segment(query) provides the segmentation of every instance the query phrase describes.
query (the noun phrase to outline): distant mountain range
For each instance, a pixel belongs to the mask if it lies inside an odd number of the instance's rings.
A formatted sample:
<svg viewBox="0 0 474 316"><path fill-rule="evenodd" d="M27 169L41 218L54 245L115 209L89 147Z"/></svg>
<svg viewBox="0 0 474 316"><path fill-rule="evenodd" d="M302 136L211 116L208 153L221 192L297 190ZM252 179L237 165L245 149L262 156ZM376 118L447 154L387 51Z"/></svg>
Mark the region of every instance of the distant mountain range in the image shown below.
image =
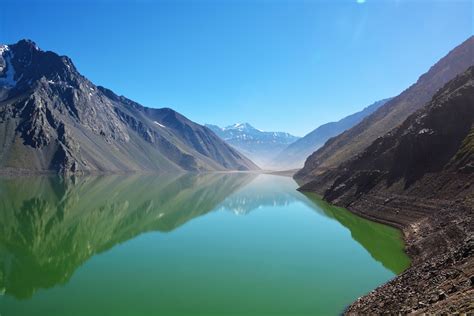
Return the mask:
<svg viewBox="0 0 474 316"><path fill-rule="evenodd" d="M39 49L33 41L21 40L17 44L0 46L0 171L57 172L66 173L183 171L246 170L258 168L255 164L223 141L207 128L193 122L169 108L157 109L148 108L104 88L95 85L79 73L70 58Z"/></svg>
<svg viewBox="0 0 474 316"><path fill-rule="evenodd" d="M280 153L273 161L272 165L276 168L281 170L288 169L297 169L302 168L307 157L324 144L329 138L336 136L357 124L370 114L377 110L381 106L391 99L391 98L378 101L358 112L348 116L336 122L332 122L322 125L298 140L291 144Z"/></svg>
<svg viewBox="0 0 474 316"><path fill-rule="evenodd" d="M217 135L222 139L242 153L262 168L268 168L277 154L279 153L290 144L299 139L299 137L283 132L265 132L255 128L247 123L239 123L222 128L216 125L206 124L205 126L212 130Z"/></svg>
<svg viewBox="0 0 474 316"><path fill-rule="evenodd" d="M263 169L280 170L298 169L302 168L307 157L323 145L330 138L336 136L360 122L367 116L373 113L381 106L392 99L388 98L376 102L368 106L362 110L346 117L336 122L327 123L320 126L303 137L299 137L283 132L265 132L255 128L247 123L237 123L223 128L215 125L207 124L205 126L212 130L221 138L253 161Z"/></svg>

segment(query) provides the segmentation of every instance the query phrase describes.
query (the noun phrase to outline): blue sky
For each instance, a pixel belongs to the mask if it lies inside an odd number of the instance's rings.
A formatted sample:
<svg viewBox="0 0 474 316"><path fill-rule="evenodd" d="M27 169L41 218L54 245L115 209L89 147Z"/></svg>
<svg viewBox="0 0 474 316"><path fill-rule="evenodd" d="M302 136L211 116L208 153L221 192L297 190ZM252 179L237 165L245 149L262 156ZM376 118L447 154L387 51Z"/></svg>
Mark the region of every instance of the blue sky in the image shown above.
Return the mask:
<svg viewBox="0 0 474 316"><path fill-rule="evenodd" d="M342 118L380 99L396 95L406 88L433 64L456 46L473 34L473 6L471 1L388 0L278 1L264 0L246 1L110 1L15 1L3 0L0 15L0 43L12 43L22 38L32 38L43 50L52 50L71 57L80 71L91 80L150 107L171 107L197 122L227 125L237 122L248 122L260 129L286 131L301 136L324 123Z"/></svg>

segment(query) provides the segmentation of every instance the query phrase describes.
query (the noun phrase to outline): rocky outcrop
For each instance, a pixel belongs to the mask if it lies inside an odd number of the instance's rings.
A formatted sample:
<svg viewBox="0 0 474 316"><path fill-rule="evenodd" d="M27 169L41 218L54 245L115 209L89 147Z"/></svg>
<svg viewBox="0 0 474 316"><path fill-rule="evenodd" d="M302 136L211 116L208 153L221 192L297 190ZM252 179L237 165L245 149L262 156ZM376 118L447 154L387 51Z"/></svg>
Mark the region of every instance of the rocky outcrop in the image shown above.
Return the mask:
<svg viewBox="0 0 474 316"><path fill-rule="evenodd" d="M69 58L41 50L31 41L22 40L16 44L0 47L0 170L28 170L32 172L87 173L120 172L195 171L230 170L249 170L259 168L220 139L209 129L193 122L171 109L157 109L147 108L122 96L118 96L110 90L96 86L79 73Z"/></svg>

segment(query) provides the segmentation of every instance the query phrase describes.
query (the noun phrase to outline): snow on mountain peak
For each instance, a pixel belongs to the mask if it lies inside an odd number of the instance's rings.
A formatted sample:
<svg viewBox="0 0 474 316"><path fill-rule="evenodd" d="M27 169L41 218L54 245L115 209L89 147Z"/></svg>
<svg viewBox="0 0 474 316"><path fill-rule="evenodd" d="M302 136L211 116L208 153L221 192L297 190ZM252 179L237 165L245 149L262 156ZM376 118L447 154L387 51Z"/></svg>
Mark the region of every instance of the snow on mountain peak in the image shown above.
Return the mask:
<svg viewBox="0 0 474 316"><path fill-rule="evenodd" d="M11 61L12 57L12 53L9 48L8 45L1 45L0 48L0 58L2 59L3 63L0 63L0 86L3 86L12 87L16 85L16 81L14 79L15 74L15 70ZM6 67L6 72L5 70Z"/></svg>
<svg viewBox="0 0 474 316"><path fill-rule="evenodd" d="M3 55L4 52L9 50L9 46L7 45L0 45L0 55Z"/></svg>
<svg viewBox="0 0 474 316"><path fill-rule="evenodd" d="M266 132L255 128L247 123L236 123L223 128L215 125L206 124L206 126L216 133L215 134L248 157L259 165L263 166L274 158L279 153L290 144L300 138L284 132Z"/></svg>
<svg viewBox="0 0 474 316"><path fill-rule="evenodd" d="M253 128L249 123L235 123L237 124L230 125L224 128L223 130L237 130L241 131L246 130L255 130L254 126Z"/></svg>

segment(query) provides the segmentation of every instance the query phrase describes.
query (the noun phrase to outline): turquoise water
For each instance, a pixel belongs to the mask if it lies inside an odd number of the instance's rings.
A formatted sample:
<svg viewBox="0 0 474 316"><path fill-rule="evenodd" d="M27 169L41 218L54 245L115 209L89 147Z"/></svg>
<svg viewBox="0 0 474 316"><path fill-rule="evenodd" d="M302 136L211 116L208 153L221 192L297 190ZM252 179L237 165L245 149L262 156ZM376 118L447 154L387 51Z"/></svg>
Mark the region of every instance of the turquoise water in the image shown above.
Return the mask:
<svg viewBox="0 0 474 316"><path fill-rule="evenodd" d="M0 179L0 292L0 312L2 316L25 315L336 315L358 297L390 279L409 265L399 231L392 228L360 218L345 210L328 205L313 195L296 192L297 185L290 177L236 173L170 176L115 176L62 179L51 177Z"/></svg>

